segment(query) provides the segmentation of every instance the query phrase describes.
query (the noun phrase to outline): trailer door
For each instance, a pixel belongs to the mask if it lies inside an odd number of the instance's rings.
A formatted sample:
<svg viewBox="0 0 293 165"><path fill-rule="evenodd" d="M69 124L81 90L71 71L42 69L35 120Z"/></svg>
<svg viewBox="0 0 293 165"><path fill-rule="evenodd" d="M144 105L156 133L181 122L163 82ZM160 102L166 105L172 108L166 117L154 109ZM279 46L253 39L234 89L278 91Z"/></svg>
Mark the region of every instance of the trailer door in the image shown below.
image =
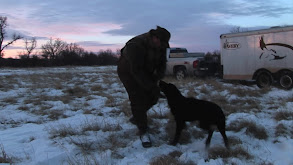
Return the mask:
<svg viewBox="0 0 293 165"><path fill-rule="evenodd" d="M232 37L222 38L221 41L221 49L222 57L223 73L224 79L231 79L248 80L252 78L252 74L254 69L255 69L255 58L254 53L255 45L254 47L255 40L253 36L242 36L238 37Z"/></svg>

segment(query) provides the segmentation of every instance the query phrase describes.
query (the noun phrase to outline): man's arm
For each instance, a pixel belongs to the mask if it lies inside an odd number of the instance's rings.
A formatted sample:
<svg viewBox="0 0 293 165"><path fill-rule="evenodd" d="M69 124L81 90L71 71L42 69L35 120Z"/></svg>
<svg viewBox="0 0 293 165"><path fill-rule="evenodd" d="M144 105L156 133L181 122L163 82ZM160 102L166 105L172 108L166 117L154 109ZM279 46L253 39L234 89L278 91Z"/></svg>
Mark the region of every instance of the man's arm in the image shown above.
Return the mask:
<svg viewBox="0 0 293 165"><path fill-rule="evenodd" d="M145 64L146 48L135 43L128 43L126 47L127 55L127 57L130 63L130 67L131 73L140 86L148 91L149 91L156 85L154 81L152 81L152 77L150 75L146 74L144 68Z"/></svg>
<svg viewBox="0 0 293 165"><path fill-rule="evenodd" d="M166 58L166 51L169 46L169 44L167 43L162 43L162 46L160 50L160 58L159 65L157 66L155 75L156 81L160 80L165 76L166 66L167 59Z"/></svg>

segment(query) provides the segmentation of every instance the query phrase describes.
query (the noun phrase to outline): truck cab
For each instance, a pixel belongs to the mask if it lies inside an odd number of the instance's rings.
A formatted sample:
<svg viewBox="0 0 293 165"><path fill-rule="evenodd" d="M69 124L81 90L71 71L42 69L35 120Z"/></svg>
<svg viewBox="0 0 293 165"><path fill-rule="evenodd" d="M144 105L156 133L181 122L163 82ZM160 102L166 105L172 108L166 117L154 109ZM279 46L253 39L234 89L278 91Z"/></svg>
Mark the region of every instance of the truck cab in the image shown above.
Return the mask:
<svg viewBox="0 0 293 165"><path fill-rule="evenodd" d="M175 79L181 80L185 78L187 76L192 76L194 75L196 71L200 60L204 58L205 53L201 52L192 53L188 53L187 49L185 48L167 48L166 55L167 62L166 75L173 75L177 78Z"/></svg>

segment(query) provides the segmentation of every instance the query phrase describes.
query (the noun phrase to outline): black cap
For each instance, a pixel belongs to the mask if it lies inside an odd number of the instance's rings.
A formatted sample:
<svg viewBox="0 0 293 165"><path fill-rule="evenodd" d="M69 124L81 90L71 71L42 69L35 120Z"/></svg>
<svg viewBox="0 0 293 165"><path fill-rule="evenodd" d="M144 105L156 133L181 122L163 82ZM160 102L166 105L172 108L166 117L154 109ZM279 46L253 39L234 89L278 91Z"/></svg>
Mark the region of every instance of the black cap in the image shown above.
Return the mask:
<svg viewBox="0 0 293 165"><path fill-rule="evenodd" d="M162 42L166 42L168 43L170 39L171 35L169 31L164 28L163 28L159 26L157 26L157 29L153 30L155 29L150 30L150 34L158 37Z"/></svg>

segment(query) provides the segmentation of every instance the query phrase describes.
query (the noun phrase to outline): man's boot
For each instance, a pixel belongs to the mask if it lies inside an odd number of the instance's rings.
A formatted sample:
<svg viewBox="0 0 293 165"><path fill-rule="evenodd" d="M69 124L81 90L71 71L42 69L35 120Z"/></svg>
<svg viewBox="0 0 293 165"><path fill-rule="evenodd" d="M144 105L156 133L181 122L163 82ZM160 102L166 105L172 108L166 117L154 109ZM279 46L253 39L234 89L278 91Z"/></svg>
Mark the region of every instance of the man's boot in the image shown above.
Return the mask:
<svg viewBox="0 0 293 165"><path fill-rule="evenodd" d="M140 135L140 139L142 143L142 145L145 149L146 148L152 147L152 144L149 133L147 132L144 133Z"/></svg>

